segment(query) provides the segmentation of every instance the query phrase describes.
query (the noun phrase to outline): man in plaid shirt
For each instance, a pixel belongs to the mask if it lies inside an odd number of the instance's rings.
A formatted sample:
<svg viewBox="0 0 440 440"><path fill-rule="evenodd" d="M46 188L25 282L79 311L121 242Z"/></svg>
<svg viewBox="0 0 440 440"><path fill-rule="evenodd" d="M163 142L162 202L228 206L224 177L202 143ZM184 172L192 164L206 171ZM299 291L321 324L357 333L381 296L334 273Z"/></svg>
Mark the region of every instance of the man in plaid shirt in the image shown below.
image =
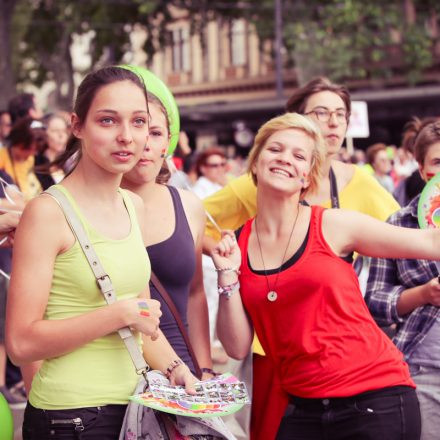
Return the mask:
<svg viewBox="0 0 440 440"><path fill-rule="evenodd" d="M420 260L372 258L366 291L365 300L376 322L381 326L387 326L397 323L397 330L393 340L396 345L403 353L406 360L410 363L412 353L423 340L435 322L440 326L440 286L438 280L440 265L437 261ZM411 228L418 228L417 212L419 196L411 201L409 205L394 213L387 222L394 225ZM402 293L407 289L420 289L420 303L415 303L413 311L402 315L398 313L397 303ZM433 289L437 291L437 301L432 297L434 304L429 303L428 289Z"/></svg>
<svg viewBox="0 0 440 440"><path fill-rule="evenodd" d="M388 259L372 258L366 291L365 300L373 317L379 325L397 324L397 330L393 340L397 347L403 352L405 359L409 364L411 376L416 384L422 419L422 431L421 440L431 440L439 438L440 414L440 293L439 275L440 262L417 259ZM420 126L415 131L414 152L423 180L427 181L440 171L440 120L425 123L415 120L414 124ZM405 207L393 214L387 221L391 224L415 229L419 228L417 215L420 196L417 196Z"/></svg>

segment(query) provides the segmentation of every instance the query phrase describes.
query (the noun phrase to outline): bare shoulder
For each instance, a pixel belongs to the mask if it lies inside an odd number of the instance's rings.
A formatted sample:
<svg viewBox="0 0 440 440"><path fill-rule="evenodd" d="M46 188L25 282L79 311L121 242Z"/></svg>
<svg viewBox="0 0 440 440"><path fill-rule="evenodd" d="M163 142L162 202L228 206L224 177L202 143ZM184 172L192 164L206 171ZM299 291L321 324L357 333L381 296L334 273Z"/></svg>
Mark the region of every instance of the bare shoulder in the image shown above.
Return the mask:
<svg viewBox="0 0 440 440"><path fill-rule="evenodd" d="M196 225L200 227L204 227L206 220L206 216L203 204L200 198L198 197L190 191L182 189L178 189L179 194L181 198L182 204L190 224Z"/></svg>
<svg viewBox="0 0 440 440"><path fill-rule="evenodd" d="M385 223L371 216L361 212L345 209L325 209L323 215L323 225L333 228L337 228L340 232L344 231L344 233L350 230L362 231L362 228L372 224L380 225Z"/></svg>
<svg viewBox="0 0 440 440"><path fill-rule="evenodd" d="M352 210L342 209L325 209L323 213L322 221L324 225L331 227L340 228L347 228L355 222L361 221L364 217L369 218L366 215ZM343 229L340 229L341 232Z"/></svg>
<svg viewBox="0 0 440 440"><path fill-rule="evenodd" d="M53 222L58 223L65 222L65 218L61 208L56 200L51 196L47 194L42 194L28 202L23 212L20 223L30 221L37 226L39 222L44 222L49 223Z"/></svg>
<svg viewBox="0 0 440 440"><path fill-rule="evenodd" d="M144 203L141 197L137 194L127 189L122 190L129 196L133 203L137 211L138 210L142 210L144 206Z"/></svg>
<svg viewBox="0 0 440 440"><path fill-rule="evenodd" d="M183 189L177 188L178 191L185 209L189 212L196 214L203 214L204 210L203 203L199 197L198 197L190 191Z"/></svg>
<svg viewBox="0 0 440 440"><path fill-rule="evenodd" d="M21 217L17 230L17 235L29 237L29 240L42 240L49 246L49 241L60 251L65 250L73 244L74 240L72 233L66 221L63 211L56 201L50 196L46 194L42 194L28 202Z"/></svg>
<svg viewBox="0 0 440 440"><path fill-rule="evenodd" d="M322 232L326 241L337 255L344 256L356 249L355 244L360 235L366 235L371 228L371 222L376 220L364 214L352 210L336 209L327 209L323 211L322 224Z"/></svg>

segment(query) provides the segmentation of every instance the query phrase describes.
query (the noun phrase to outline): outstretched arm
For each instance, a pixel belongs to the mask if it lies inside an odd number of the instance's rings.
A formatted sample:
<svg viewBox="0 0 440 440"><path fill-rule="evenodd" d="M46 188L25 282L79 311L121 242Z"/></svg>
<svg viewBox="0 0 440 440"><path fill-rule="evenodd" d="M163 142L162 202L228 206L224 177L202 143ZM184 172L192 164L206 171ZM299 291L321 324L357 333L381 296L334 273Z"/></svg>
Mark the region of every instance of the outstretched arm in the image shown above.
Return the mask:
<svg viewBox="0 0 440 440"><path fill-rule="evenodd" d="M330 209L323 212L322 231L325 239L335 253L342 256L354 251L367 256L386 258L398 258L419 259L440 260L440 229L428 229L424 230L394 226L380 221L366 215L354 211Z"/></svg>

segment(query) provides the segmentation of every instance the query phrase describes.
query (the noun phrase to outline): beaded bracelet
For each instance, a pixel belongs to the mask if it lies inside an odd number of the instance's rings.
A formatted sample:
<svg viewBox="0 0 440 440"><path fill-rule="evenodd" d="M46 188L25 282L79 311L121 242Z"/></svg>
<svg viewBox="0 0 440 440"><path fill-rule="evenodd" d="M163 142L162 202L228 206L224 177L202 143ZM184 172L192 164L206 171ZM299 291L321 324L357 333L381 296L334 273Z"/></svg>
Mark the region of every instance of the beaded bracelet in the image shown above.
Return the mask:
<svg viewBox="0 0 440 440"><path fill-rule="evenodd" d="M177 359L173 360L166 370L165 375L167 379L170 379L170 377L173 371L179 366L184 364L182 360L180 359Z"/></svg>
<svg viewBox="0 0 440 440"><path fill-rule="evenodd" d="M208 368L204 367L200 369L202 373L205 373L210 374L214 376L219 376L220 374L215 372L212 368Z"/></svg>
<svg viewBox="0 0 440 440"><path fill-rule="evenodd" d="M218 291L219 295L222 295L229 299L235 291L239 290L240 286L240 283L237 279L237 281L229 285L223 286L218 286Z"/></svg>
<svg viewBox="0 0 440 440"><path fill-rule="evenodd" d="M216 272L224 272L222 273L234 272L238 275L242 274L241 273L239 269L240 268L215 268Z"/></svg>

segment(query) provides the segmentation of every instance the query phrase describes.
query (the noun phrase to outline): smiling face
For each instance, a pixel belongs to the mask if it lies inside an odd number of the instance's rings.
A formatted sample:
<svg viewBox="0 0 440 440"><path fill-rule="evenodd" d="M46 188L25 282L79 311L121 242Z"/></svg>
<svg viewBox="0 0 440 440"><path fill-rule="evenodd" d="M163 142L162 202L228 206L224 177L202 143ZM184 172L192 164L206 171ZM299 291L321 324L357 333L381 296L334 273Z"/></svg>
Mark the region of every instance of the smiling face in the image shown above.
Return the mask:
<svg viewBox="0 0 440 440"><path fill-rule="evenodd" d="M341 97L336 93L329 91L322 91L311 95L307 100L305 107L304 114L313 119L320 128L327 146L327 155L334 155L340 150L346 133L348 124L346 119L342 118L342 114L347 112L345 104ZM326 112L330 112L330 117L327 121L323 121L323 117L319 115Z"/></svg>
<svg viewBox="0 0 440 440"><path fill-rule="evenodd" d="M268 138L251 170L257 178L259 188L264 186L292 193L300 191L309 186L309 175L311 167L313 150L315 146L315 142L312 137L302 130L294 128L292 128L277 131Z"/></svg>
<svg viewBox="0 0 440 440"><path fill-rule="evenodd" d="M81 140L82 150L82 161L90 161L102 169L112 173L124 173L133 167L141 156L147 135L148 128L147 117L147 106L145 96L140 88L130 80L122 80L103 86L97 91L88 111L85 121L82 125L75 113L72 117L72 130L75 136Z"/></svg>
<svg viewBox="0 0 440 440"><path fill-rule="evenodd" d="M129 182L133 185L138 185L146 183L155 182L163 164L165 155L167 151L169 143L169 134L166 116L158 104L153 103L149 103L150 116L149 123L149 133L146 146L143 151L140 159L133 169L124 174L124 180Z"/></svg>

